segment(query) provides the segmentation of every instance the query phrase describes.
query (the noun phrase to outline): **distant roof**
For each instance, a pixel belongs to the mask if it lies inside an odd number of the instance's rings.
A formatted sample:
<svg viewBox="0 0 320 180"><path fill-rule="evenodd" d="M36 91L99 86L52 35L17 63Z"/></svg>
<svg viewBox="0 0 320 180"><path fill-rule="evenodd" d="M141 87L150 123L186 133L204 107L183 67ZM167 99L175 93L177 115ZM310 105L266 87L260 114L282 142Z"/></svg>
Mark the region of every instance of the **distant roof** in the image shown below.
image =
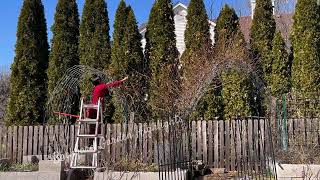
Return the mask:
<svg viewBox="0 0 320 180"><path fill-rule="evenodd" d="M276 23L277 30L279 30L287 43L289 42L290 32L293 22L292 16L294 15L292 14L279 14L274 16ZM239 21L240 27L246 41L247 42L251 41L250 40L250 29L252 21L252 17L250 16L241 16L239 19ZM216 22L216 19L212 21Z"/></svg>
<svg viewBox="0 0 320 180"><path fill-rule="evenodd" d="M289 42L290 31L293 23L292 14L279 14L274 16L276 23L277 31L278 29L281 33L286 42ZM244 17L240 17L239 20L240 26L243 33L246 41L249 42L250 40L250 29L252 21L252 17L250 16L242 16Z"/></svg>

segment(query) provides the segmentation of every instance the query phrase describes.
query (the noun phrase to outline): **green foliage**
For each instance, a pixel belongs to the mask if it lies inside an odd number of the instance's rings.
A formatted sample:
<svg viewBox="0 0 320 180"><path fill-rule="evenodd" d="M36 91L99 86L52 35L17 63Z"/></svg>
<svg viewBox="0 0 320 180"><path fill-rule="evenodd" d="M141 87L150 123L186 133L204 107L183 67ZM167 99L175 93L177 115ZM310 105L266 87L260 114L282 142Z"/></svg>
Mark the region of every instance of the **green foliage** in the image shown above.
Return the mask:
<svg viewBox="0 0 320 180"><path fill-rule="evenodd" d="M251 99L253 94L251 94L252 89L250 86L250 79L246 74L246 72L242 72L238 69L229 69L231 70L227 70L222 73L222 79L223 85L222 94L224 106L224 117L225 119L239 117L247 117L253 115L252 107L250 99Z"/></svg>
<svg viewBox="0 0 320 180"><path fill-rule="evenodd" d="M291 64L284 40L283 39L280 32L278 32L280 31L276 32L273 40L272 57L273 61L272 66L272 72L271 76L270 83L268 84L271 94L276 97L281 97L282 94L289 92L290 88L290 81L291 71L290 73Z"/></svg>
<svg viewBox="0 0 320 180"><path fill-rule="evenodd" d="M185 34L185 39L186 49L183 54L181 58L182 66L182 73L183 77L182 84L183 91L189 91L190 86L195 85L193 81L197 81L196 76L193 74L200 69L198 68L202 66L209 60L200 55L206 52L210 57L212 50L212 43L210 37L210 29L208 21L208 18L203 0L191 0L188 7L187 24ZM218 107L211 103L217 101L215 96L211 93L216 93L213 87L200 101L197 106L196 110L193 115L193 118L204 118L205 114L209 118L213 117L217 115L217 109L212 107L212 105Z"/></svg>
<svg viewBox="0 0 320 180"><path fill-rule="evenodd" d="M270 79L272 67L272 59L270 56L272 49L272 42L276 28L276 24L273 15L273 6L271 0L256 0L256 5L252 22L251 31L251 42L250 40L252 50L254 55L254 58L261 63L261 66L263 70L263 74L260 75L268 84Z"/></svg>
<svg viewBox="0 0 320 180"><path fill-rule="evenodd" d="M186 49L195 50L202 46L206 44L211 44L210 33L208 18L203 0L191 0L188 7L187 22L185 33L185 41Z"/></svg>
<svg viewBox="0 0 320 180"><path fill-rule="evenodd" d="M126 74L125 70L127 66L123 67L124 66L126 62L124 58L125 50L123 46L124 44L123 40L124 34L125 29L127 28L127 24L126 22L128 14L128 11L125 2L121 0L116 12L114 24L113 39L111 53L111 64L109 68L110 73L111 72L112 76L116 78L117 79L121 78Z"/></svg>
<svg viewBox="0 0 320 180"><path fill-rule="evenodd" d="M48 75L48 90L50 94L55 87L56 83L60 78L63 73L69 68L75 65L79 64L78 50L79 32L79 17L77 5L75 0L59 0L56 8L55 21L51 29L53 33L53 37L52 41L51 50L49 57L49 65L47 73Z"/></svg>
<svg viewBox="0 0 320 180"><path fill-rule="evenodd" d="M231 8L227 5L225 5L222 9L217 19L217 21L215 29L215 42L218 42L215 44L220 44L221 41L222 43L225 39L229 39L234 36L234 33L238 30L239 26L238 28L239 19L233 8ZM224 33L219 33L219 31Z"/></svg>
<svg viewBox="0 0 320 180"><path fill-rule="evenodd" d="M104 0L86 0L83 11L82 18L80 26L79 49L79 56L81 65L85 65L101 70L107 69L111 62L111 49L110 45L109 24L108 14L106 4ZM108 121L111 122L110 116L112 116L113 108L107 108L113 106L110 101L106 100L111 98L110 95L105 99L106 104L104 112L106 118L109 117ZM86 83L82 84L81 94L88 94L91 84L88 78Z"/></svg>
<svg viewBox="0 0 320 180"><path fill-rule="evenodd" d="M85 65L101 70L107 68L110 63L111 50L110 49L109 23L108 15L105 0L86 0L83 11L82 20L80 26L80 35L79 48L80 64Z"/></svg>
<svg viewBox="0 0 320 180"><path fill-rule="evenodd" d="M318 5L316 0L298 0L296 7L295 13L293 18L294 22L292 29L291 36L292 45L294 54L293 53L294 58L292 68L292 84L294 92L300 93L304 97L310 97L314 94L318 92L319 94L320 86L320 6Z"/></svg>
<svg viewBox="0 0 320 180"><path fill-rule="evenodd" d="M15 124L26 125L43 122L44 106L46 99L46 83L47 79L46 70L48 66L48 50L49 46L47 40L46 23L43 6L41 0L25 0L21 10L18 23L17 38L15 49L15 57L11 69L10 88L11 90L8 105L8 111L6 121L7 125Z"/></svg>
<svg viewBox="0 0 320 180"><path fill-rule="evenodd" d="M164 117L173 116L176 109L176 105L175 102L178 96L179 85L178 66L178 51L176 47L175 31L173 13L172 8L172 4L170 0L157 0L154 4L150 13L149 20L147 27L146 38L147 42L145 51L148 63L150 66L151 75L149 85L149 96L148 105L154 117Z"/></svg>
<svg viewBox="0 0 320 180"><path fill-rule="evenodd" d="M253 89L250 74L247 69L243 69L243 66L240 65L244 63L249 63L249 56L244 38L241 32L239 24L239 20L234 10L226 5L221 11L217 21L216 34L217 38L215 46L215 54L226 64L228 64L225 69L222 70L221 80L222 84L222 88L221 93L223 104L223 115L225 119L237 117L242 117L251 116L253 113Z"/></svg>
<svg viewBox="0 0 320 180"><path fill-rule="evenodd" d="M142 47L141 42L142 37L139 32L136 19L133 11L131 7L128 7L124 10L126 19L123 20L126 22L125 28L122 35L118 34L117 42L119 49L114 48L113 51L121 52L122 58L112 59L112 63L110 67L110 71L113 72L113 76L118 78L123 77L127 75L129 78L126 84L127 87L125 91L124 88L120 88L115 91L116 95L114 99L116 110L114 117L115 122L120 122L124 117L128 119L129 117L129 112L135 112L135 121L141 121L146 119L146 104L143 99L145 88L145 81L146 79L143 70L144 59ZM123 28L122 26L118 26L119 28ZM119 29L116 30L119 32Z"/></svg>

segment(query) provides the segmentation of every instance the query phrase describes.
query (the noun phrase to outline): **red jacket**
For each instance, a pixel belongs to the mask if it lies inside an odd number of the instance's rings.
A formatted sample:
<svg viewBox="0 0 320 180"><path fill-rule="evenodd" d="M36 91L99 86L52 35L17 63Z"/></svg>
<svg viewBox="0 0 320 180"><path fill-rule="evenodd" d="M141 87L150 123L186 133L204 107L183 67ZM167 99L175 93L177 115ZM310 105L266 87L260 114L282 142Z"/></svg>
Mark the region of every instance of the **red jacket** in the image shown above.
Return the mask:
<svg viewBox="0 0 320 180"><path fill-rule="evenodd" d="M104 105L104 97L108 95L109 94L109 90L107 89L117 87L123 84L125 82L122 80L118 80L120 81L115 81L105 84L100 84L94 87L92 95L92 98L91 103L93 104L97 104L100 97L102 105Z"/></svg>

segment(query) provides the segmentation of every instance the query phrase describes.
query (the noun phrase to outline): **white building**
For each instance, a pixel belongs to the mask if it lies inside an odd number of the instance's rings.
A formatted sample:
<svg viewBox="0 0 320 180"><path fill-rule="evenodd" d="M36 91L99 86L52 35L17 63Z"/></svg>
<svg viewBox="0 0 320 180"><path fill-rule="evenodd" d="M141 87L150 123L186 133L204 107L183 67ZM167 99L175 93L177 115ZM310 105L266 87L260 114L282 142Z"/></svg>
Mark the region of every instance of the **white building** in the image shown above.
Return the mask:
<svg viewBox="0 0 320 180"><path fill-rule="evenodd" d="M187 22L186 15L187 17L187 6L184 4L179 2L173 7L174 17L175 26L176 42L176 46L181 55L183 53L185 49L184 34L186 28ZM142 42L143 49L145 47L146 43L145 35L146 31L146 25L148 24L144 23L139 29L139 30L143 37ZM214 42L214 29L216 24L212 21L208 20L210 27L210 31L212 43Z"/></svg>

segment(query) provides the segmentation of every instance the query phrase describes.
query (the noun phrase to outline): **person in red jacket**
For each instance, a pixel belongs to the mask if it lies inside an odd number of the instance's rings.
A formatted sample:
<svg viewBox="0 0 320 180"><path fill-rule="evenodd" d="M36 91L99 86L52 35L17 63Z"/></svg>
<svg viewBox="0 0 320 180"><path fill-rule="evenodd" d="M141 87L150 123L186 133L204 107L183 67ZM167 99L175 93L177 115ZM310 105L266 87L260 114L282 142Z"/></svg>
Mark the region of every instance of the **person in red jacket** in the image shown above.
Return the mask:
<svg viewBox="0 0 320 180"><path fill-rule="evenodd" d="M93 83L94 87L93 90L91 103L93 104L97 104L100 97L102 105L104 105L104 99L109 93L109 89L117 87L121 85L126 81L127 81L128 77L125 77L124 79L116 81L111 82L106 84L102 83L101 79L100 77L96 77L95 79L94 77ZM103 107L102 109L104 109Z"/></svg>
<svg viewBox="0 0 320 180"><path fill-rule="evenodd" d="M102 83L102 81L100 77L97 77L93 79L92 82L94 86L92 94L91 104L97 104L100 97L100 102L102 105L102 110L104 110L104 104L105 98L109 93L109 89L121 86L126 80L127 82L128 77L125 77L124 79L111 82L106 84L104 83ZM97 115L97 113L96 109L89 109L87 112L87 116L92 119L95 119ZM95 130L95 125L91 125L90 128L90 134L94 134ZM99 120L102 121L102 119Z"/></svg>

